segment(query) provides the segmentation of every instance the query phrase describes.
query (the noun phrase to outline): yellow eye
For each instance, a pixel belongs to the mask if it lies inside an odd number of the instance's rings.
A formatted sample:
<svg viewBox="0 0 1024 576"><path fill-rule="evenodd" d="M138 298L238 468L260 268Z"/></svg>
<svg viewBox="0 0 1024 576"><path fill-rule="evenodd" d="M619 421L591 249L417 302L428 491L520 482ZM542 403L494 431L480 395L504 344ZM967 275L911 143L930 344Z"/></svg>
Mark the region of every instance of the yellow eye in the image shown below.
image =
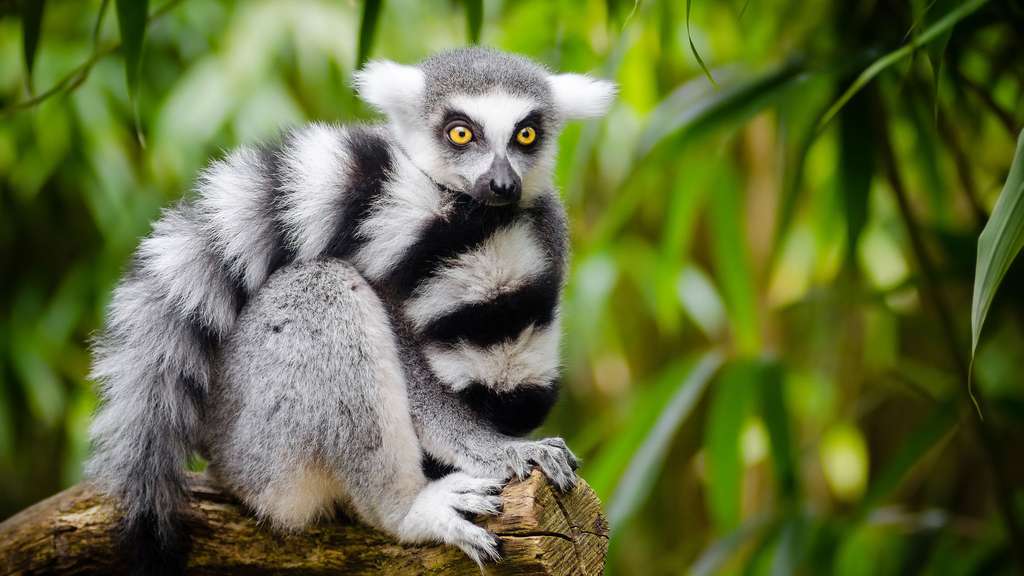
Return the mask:
<svg viewBox="0 0 1024 576"><path fill-rule="evenodd" d="M460 146L468 144L473 138L473 133L469 128L463 125L456 125L448 130L447 134L450 141L455 144Z"/></svg>
<svg viewBox="0 0 1024 576"><path fill-rule="evenodd" d="M517 132L516 139L518 143L525 146L533 143L536 139L536 130L532 127L527 126L522 128Z"/></svg>

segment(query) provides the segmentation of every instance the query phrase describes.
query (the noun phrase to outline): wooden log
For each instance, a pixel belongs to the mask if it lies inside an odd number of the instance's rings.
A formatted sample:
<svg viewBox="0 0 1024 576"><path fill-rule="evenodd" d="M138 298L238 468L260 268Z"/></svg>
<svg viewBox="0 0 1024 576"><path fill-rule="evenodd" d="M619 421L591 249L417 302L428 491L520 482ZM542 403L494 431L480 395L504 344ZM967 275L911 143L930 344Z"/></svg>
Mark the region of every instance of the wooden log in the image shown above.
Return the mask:
<svg viewBox="0 0 1024 576"><path fill-rule="evenodd" d="M336 519L322 521L303 531L285 535L257 522L234 498L220 491L202 474L190 477L193 547L189 562L189 574L481 574L481 570L456 548L438 545L402 545L386 535L357 523L340 513ZM537 470L526 480L510 484L503 492L503 511L499 516L482 520L482 524L501 539L503 561L483 567L483 574L600 575L603 571L608 542L608 528L597 497L582 479L573 491L565 495L552 488ZM49 498L0 523L0 575L53 573L62 574L111 574L125 571L118 565L112 540L119 515L113 503L84 482Z"/></svg>

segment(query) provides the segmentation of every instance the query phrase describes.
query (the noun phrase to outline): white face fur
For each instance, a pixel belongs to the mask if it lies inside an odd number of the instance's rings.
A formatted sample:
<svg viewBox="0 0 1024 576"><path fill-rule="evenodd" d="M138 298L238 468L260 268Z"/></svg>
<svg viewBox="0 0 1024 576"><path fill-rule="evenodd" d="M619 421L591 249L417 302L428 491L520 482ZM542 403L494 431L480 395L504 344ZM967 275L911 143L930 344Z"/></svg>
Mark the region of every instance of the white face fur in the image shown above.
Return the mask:
<svg viewBox="0 0 1024 576"><path fill-rule="evenodd" d="M557 135L566 121L601 116L608 110L615 93L615 86L611 82L577 74L550 74L546 77L549 100L511 93L499 86L482 93L470 94L455 92L443 95L428 108L425 102L426 77L419 67L402 65L387 61L374 61L356 74L355 84L361 98L387 116L400 146L417 167L437 183L453 190L469 194L481 202L497 205L529 200L550 187L555 159Z"/></svg>

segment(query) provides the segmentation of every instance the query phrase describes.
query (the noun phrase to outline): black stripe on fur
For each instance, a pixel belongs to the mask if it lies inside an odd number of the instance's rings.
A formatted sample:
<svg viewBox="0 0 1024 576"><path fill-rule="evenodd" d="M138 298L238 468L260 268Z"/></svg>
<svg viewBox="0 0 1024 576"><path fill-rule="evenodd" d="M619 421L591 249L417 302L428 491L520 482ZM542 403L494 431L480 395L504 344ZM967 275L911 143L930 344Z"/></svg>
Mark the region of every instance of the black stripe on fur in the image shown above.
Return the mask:
<svg viewBox="0 0 1024 576"><path fill-rule="evenodd" d="M455 467L449 464L440 461L428 453L424 453L422 460L422 467L424 475L431 480L436 480L457 471Z"/></svg>
<svg viewBox="0 0 1024 576"><path fill-rule="evenodd" d="M279 142L262 146L259 150L261 170L265 184L258 192L261 196L260 206L263 211L263 217L272 223L274 236L272 244L272 251L267 272L268 276L278 269L292 262L295 257L295 251L286 239L284 224L281 219L282 207L280 201L283 180L282 169L282 150L289 145L293 137L292 131L284 131Z"/></svg>
<svg viewBox="0 0 1024 576"><path fill-rule="evenodd" d="M526 212L533 229L535 237L539 240L552 266L552 271L560 280L564 275L564 269L568 259L569 245L565 209L553 193L538 196Z"/></svg>
<svg viewBox="0 0 1024 576"><path fill-rule="evenodd" d="M326 251L326 255L343 259L351 256L365 241L356 234L362 221L366 219L375 201L381 196L384 186L391 177L394 160L388 142L378 134L366 127L352 127L346 134L346 143L351 156L350 173L347 180L347 189L338 193L337 209L340 213L335 234Z"/></svg>
<svg viewBox="0 0 1024 576"><path fill-rule="evenodd" d="M431 222L383 284L391 288L400 299L407 298L415 289L417 285L447 259L474 248L500 228L511 222L519 212L514 206L490 207L479 203L468 196L459 194L455 199L451 213L445 218L437 218Z"/></svg>
<svg viewBox="0 0 1024 576"><path fill-rule="evenodd" d="M547 273L512 292L502 294L489 301L467 305L429 323L423 330L423 335L430 340L451 344L461 341L484 347L514 338L531 324L538 328L548 325L553 318L558 301L561 279L555 274Z"/></svg>
<svg viewBox="0 0 1024 576"><path fill-rule="evenodd" d="M523 436L538 427L544 420L557 400L559 389L556 382L548 386L522 385L509 392L497 392L479 383L475 383L459 392L459 397L476 413L489 422L501 433L513 436Z"/></svg>

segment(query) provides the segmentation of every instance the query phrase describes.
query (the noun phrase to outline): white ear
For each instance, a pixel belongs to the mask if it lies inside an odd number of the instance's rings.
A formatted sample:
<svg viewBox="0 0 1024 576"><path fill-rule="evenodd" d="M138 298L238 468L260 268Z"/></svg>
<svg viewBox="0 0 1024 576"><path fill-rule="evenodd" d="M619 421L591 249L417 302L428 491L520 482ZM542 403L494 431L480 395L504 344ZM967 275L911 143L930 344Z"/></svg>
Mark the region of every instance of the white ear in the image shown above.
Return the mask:
<svg viewBox="0 0 1024 576"><path fill-rule="evenodd" d="M415 113L424 92L425 81L423 72L415 66L402 65L388 60L376 60L367 64L354 75L354 86L361 99L383 113L393 116Z"/></svg>
<svg viewBox="0 0 1024 576"><path fill-rule="evenodd" d="M600 117L607 112L616 94L616 85L612 82L580 74L566 73L549 76L549 83L553 93L556 105L562 115L567 119L580 119Z"/></svg>

